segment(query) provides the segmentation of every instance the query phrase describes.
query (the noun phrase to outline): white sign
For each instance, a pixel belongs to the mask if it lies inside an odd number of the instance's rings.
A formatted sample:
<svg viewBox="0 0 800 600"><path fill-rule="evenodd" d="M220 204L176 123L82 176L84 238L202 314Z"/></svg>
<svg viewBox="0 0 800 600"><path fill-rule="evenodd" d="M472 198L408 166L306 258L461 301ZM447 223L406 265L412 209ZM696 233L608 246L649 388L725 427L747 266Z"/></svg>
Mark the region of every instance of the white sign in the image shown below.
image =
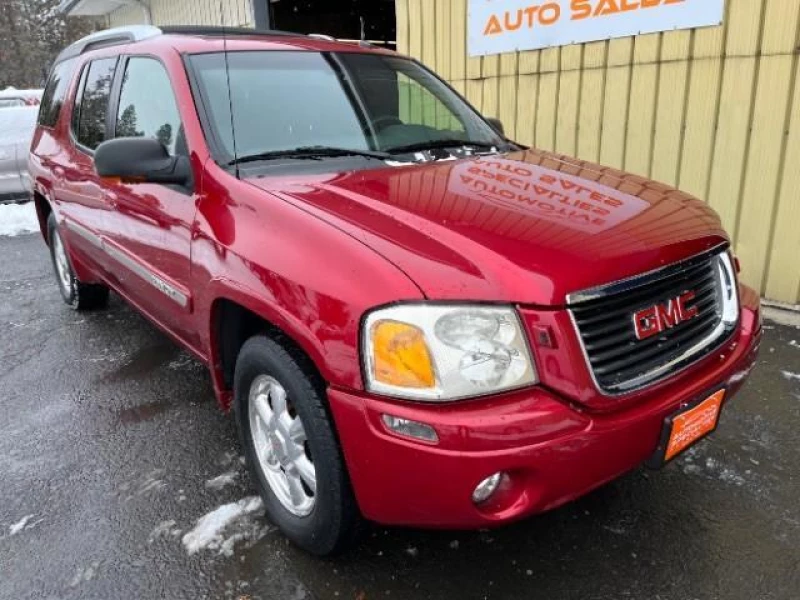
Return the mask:
<svg viewBox="0 0 800 600"><path fill-rule="evenodd" d="M566 45L663 31L720 25L723 18L725 0L469 0L468 27L469 56L477 56Z"/></svg>

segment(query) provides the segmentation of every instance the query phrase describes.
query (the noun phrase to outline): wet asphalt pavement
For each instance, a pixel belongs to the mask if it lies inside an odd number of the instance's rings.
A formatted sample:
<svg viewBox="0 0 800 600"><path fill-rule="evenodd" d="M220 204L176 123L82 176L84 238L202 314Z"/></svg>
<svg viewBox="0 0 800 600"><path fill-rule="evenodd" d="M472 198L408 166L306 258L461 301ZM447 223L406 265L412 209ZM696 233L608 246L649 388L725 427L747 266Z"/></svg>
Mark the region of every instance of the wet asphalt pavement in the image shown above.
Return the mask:
<svg viewBox="0 0 800 600"><path fill-rule="evenodd" d="M0 240L0 598L112 598L371 599L383 598L700 599L800 599L800 329L768 322L760 362L747 386L726 410L717 433L661 472L639 470L562 509L499 530L469 533L371 529L360 547L344 557L320 561L293 548L256 512L236 518L215 537L186 536L204 514L255 494L242 468L232 419L218 411L205 370L115 296L106 311L78 315L63 305L52 277L48 254L38 235Z"/></svg>

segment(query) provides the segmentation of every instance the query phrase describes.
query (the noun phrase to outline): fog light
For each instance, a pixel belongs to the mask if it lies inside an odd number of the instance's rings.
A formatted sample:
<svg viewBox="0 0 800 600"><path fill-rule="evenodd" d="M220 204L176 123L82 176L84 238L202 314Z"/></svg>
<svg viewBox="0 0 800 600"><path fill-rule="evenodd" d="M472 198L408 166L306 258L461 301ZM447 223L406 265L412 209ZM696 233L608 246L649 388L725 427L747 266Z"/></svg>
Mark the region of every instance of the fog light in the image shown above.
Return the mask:
<svg viewBox="0 0 800 600"><path fill-rule="evenodd" d="M383 414L382 419L387 428L398 435L409 437L433 443L438 443L438 436L435 430L429 425L419 422L390 415Z"/></svg>
<svg viewBox="0 0 800 600"><path fill-rule="evenodd" d="M472 494L472 499L475 504L481 504L490 498L498 488L504 476L504 472L498 472L485 479L478 484Z"/></svg>

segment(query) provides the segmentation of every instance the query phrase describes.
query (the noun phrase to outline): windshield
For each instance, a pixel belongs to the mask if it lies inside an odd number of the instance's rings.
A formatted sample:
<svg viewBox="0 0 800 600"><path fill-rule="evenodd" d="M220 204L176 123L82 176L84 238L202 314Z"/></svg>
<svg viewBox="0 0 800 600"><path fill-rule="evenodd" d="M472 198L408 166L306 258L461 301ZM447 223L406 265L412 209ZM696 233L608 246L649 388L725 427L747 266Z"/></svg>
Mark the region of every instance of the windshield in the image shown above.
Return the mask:
<svg viewBox="0 0 800 600"><path fill-rule="evenodd" d="M485 148L506 144L504 140L481 117L447 86L413 61L399 57L360 53L324 53L304 51L248 51L228 53L229 74L226 73L225 54L219 53L194 55L190 59L208 116L207 131L223 160L229 162L235 154L237 158L281 155L294 149L319 147L365 151L400 152L444 145L466 143ZM230 99L227 92L230 79Z"/></svg>

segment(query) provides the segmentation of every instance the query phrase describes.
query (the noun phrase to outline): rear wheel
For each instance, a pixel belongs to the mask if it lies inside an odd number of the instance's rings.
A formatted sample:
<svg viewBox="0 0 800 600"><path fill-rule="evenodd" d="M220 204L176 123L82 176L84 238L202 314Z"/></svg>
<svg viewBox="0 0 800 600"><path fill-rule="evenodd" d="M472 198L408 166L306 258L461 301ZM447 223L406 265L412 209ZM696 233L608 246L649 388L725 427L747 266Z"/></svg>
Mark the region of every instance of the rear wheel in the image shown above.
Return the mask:
<svg viewBox="0 0 800 600"><path fill-rule="evenodd" d="M314 554L327 555L343 550L357 537L361 521L335 434L323 402L324 392L314 381L305 365L277 342L265 336L255 336L245 343L237 359L234 386L236 419L250 472L264 500L267 516L297 545Z"/></svg>
<svg viewBox="0 0 800 600"><path fill-rule="evenodd" d="M81 283L75 276L71 261L62 240L55 216L52 212L48 219L48 238L50 242L50 252L59 289L65 302L75 310L89 310L106 306L109 296L109 289L103 285Z"/></svg>

